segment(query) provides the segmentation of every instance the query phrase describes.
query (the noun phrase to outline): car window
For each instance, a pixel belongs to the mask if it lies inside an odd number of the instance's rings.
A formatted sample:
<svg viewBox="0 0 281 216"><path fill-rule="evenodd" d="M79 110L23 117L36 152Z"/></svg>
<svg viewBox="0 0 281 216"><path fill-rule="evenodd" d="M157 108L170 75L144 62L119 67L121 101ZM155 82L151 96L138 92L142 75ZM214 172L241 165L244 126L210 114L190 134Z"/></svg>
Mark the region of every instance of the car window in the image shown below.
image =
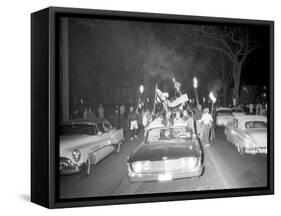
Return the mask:
<svg viewBox="0 0 281 216"><path fill-rule="evenodd" d="M233 121L233 126L237 128L238 126L238 121L239 120L235 119Z"/></svg>
<svg viewBox="0 0 281 216"><path fill-rule="evenodd" d="M247 129L260 128L267 128L267 122L263 121L247 121L245 124L245 128Z"/></svg>
<svg viewBox="0 0 281 216"><path fill-rule="evenodd" d="M222 111L217 111L217 116L229 116L233 115L232 111L230 110L220 110Z"/></svg>
<svg viewBox="0 0 281 216"><path fill-rule="evenodd" d="M104 127L105 131L109 131L112 127L110 123L105 122L104 125Z"/></svg>
<svg viewBox="0 0 281 216"><path fill-rule="evenodd" d="M75 124L71 125L64 125L60 127L60 135L97 135L97 130L96 125L80 125Z"/></svg>
<svg viewBox="0 0 281 216"><path fill-rule="evenodd" d="M98 131L102 133L106 132L105 131L102 123L98 123L97 125L98 127Z"/></svg>
<svg viewBox="0 0 281 216"><path fill-rule="evenodd" d="M244 111L241 109L233 109L232 111L234 112L241 113Z"/></svg>
<svg viewBox="0 0 281 216"><path fill-rule="evenodd" d="M190 128L186 127L177 127L175 128L157 128L149 130L147 136L146 142L149 143L170 141L181 140L183 141L187 139L191 139L192 137L192 131Z"/></svg>

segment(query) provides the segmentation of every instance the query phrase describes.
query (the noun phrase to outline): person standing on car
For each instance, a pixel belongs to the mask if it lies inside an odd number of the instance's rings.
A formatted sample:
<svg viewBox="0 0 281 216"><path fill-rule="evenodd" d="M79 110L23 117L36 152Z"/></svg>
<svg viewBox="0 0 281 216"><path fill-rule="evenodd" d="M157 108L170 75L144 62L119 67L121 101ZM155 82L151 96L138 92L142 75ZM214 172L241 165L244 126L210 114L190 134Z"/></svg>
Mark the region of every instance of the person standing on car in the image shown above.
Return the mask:
<svg viewBox="0 0 281 216"><path fill-rule="evenodd" d="M128 119L130 134L130 138L132 141L134 137L137 138L138 138L137 134L138 132L138 121L139 117L138 116L134 110L133 107L130 107L129 116L128 114Z"/></svg>
<svg viewBox="0 0 281 216"><path fill-rule="evenodd" d="M203 127L203 140L205 144L205 146L209 146L210 145L210 141L209 137L210 133L210 130L212 126L213 120L212 116L209 112L209 108L204 108L202 118L201 117L200 121Z"/></svg>
<svg viewBox="0 0 281 216"><path fill-rule="evenodd" d="M193 119L189 114L187 110L183 110L183 116L182 118L185 123L186 123L187 127L188 127L193 130L191 131L194 133L195 133L194 126L194 121Z"/></svg>

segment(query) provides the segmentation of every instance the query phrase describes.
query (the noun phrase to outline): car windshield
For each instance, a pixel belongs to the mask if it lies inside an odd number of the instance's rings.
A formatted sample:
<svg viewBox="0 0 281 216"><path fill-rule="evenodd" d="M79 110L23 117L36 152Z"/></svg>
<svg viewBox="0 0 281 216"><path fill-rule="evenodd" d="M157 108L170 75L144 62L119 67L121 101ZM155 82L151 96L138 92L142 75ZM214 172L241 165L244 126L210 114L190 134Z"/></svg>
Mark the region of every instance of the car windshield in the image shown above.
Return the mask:
<svg viewBox="0 0 281 216"><path fill-rule="evenodd" d="M232 111L230 110L219 110L221 111L217 111L217 116L227 116L225 115L229 116L233 115Z"/></svg>
<svg viewBox="0 0 281 216"><path fill-rule="evenodd" d="M97 130L96 125L78 125L74 124L72 125L65 125L61 126L60 131L60 135L64 135L62 136L69 135L97 135L98 131Z"/></svg>
<svg viewBox="0 0 281 216"><path fill-rule="evenodd" d="M180 141L184 141L188 139L192 139L192 131L190 128L186 127L177 127L173 128L156 128L149 130L146 139L146 143L150 143L149 144L157 142L167 142Z"/></svg>
<svg viewBox="0 0 281 216"><path fill-rule="evenodd" d="M246 129L261 128L267 128L267 122L263 121L249 121L245 123L245 127Z"/></svg>

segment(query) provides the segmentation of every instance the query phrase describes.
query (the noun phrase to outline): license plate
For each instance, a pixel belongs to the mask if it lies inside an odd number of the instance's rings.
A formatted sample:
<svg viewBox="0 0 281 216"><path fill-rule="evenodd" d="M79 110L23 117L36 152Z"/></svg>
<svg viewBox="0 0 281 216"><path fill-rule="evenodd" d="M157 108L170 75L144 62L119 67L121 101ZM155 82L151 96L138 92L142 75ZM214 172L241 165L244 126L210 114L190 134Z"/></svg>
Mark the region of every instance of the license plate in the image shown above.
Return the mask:
<svg viewBox="0 0 281 216"><path fill-rule="evenodd" d="M158 178L159 181L168 181L172 180L172 175L170 174L161 174L163 175L159 175Z"/></svg>

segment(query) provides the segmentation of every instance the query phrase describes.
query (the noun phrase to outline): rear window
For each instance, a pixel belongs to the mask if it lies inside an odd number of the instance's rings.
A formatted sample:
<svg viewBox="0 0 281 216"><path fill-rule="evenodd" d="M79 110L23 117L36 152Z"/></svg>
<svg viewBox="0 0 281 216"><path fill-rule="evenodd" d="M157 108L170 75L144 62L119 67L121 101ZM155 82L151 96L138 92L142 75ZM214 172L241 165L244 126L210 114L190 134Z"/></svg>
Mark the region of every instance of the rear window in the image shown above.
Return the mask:
<svg viewBox="0 0 281 216"><path fill-rule="evenodd" d="M217 116L225 116L225 115L229 116L233 115L232 111L230 110L219 110L221 111L217 111Z"/></svg>
<svg viewBox="0 0 281 216"><path fill-rule="evenodd" d="M259 128L267 128L267 122L261 121L249 121L245 123L245 127L246 129Z"/></svg>

